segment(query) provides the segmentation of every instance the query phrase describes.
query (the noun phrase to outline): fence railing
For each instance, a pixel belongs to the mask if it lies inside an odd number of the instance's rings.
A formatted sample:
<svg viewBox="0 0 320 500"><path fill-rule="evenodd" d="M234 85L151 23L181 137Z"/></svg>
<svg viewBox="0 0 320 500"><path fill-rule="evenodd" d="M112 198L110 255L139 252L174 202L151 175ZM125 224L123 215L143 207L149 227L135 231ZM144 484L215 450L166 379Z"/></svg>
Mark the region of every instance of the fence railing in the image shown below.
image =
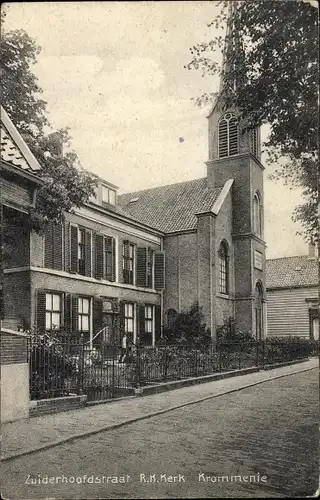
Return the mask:
<svg viewBox="0 0 320 500"><path fill-rule="evenodd" d="M135 387L167 381L175 380L252 367L264 367L268 365L303 359L319 353L319 342L271 340L246 342L212 342L206 345L164 345L152 347L146 347L127 342L126 349L118 345L101 344L90 348L87 341L80 336L73 336L62 342L39 338L30 340L29 345L30 389L31 399L43 399L74 394L87 394L88 401L108 399L130 394Z"/></svg>

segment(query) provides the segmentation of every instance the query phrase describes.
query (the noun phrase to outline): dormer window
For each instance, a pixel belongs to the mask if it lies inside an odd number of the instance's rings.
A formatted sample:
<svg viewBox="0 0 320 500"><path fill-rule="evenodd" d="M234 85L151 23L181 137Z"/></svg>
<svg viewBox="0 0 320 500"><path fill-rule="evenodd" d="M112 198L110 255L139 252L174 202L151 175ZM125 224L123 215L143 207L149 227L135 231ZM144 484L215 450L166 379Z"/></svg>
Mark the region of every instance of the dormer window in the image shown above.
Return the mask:
<svg viewBox="0 0 320 500"><path fill-rule="evenodd" d="M238 120L235 114L231 113L227 113L219 120L219 158L231 156L238 154Z"/></svg>
<svg viewBox="0 0 320 500"><path fill-rule="evenodd" d="M113 205L117 204L116 203L116 191L106 186L102 186L102 201L103 203L107 203Z"/></svg>

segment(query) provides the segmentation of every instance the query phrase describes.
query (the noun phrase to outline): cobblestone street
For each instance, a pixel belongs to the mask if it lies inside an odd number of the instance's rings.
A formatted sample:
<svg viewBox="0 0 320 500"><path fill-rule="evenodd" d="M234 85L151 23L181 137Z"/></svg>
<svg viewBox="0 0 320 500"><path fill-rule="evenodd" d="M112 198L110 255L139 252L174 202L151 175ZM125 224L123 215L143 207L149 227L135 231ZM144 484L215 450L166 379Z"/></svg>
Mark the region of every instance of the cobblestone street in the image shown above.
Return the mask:
<svg viewBox="0 0 320 500"><path fill-rule="evenodd" d="M317 488L318 474L318 370L313 370L291 375L233 393L225 395L120 428L64 444L51 449L2 463L2 496L7 499L50 498L64 499L111 498L258 497L273 497L302 496L314 494ZM56 484L31 484L46 477L60 478ZM244 480L243 476L254 476L251 482ZM231 480L230 476L241 476Z"/></svg>

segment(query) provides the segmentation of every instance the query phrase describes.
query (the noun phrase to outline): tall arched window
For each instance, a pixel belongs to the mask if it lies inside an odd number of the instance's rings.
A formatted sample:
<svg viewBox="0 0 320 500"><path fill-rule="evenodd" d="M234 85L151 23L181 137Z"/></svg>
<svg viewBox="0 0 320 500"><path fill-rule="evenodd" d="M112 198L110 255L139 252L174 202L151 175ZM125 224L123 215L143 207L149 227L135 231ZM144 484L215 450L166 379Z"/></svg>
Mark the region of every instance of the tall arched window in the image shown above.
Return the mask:
<svg viewBox="0 0 320 500"><path fill-rule="evenodd" d="M259 236L263 235L262 234L262 219L261 206L261 202L260 197L258 192L257 191L254 195L253 200L253 229L255 234Z"/></svg>
<svg viewBox="0 0 320 500"><path fill-rule="evenodd" d="M223 294L228 294L229 292L229 267L228 248L227 243L223 241L220 245L218 254L219 256L219 292Z"/></svg>
<svg viewBox="0 0 320 500"><path fill-rule="evenodd" d="M252 129L250 133L250 150L252 154L256 157L258 157L258 152L259 148L258 141L258 129L256 128L254 129Z"/></svg>
<svg viewBox="0 0 320 500"><path fill-rule="evenodd" d="M260 282L256 282L255 293L255 329L256 339L260 341L263 337L263 291L262 286Z"/></svg>
<svg viewBox="0 0 320 500"><path fill-rule="evenodd" d="M238 121L236 116L232 113L227 113L219 120L219 157L225 157L234 155L238 154Z"/></svg>

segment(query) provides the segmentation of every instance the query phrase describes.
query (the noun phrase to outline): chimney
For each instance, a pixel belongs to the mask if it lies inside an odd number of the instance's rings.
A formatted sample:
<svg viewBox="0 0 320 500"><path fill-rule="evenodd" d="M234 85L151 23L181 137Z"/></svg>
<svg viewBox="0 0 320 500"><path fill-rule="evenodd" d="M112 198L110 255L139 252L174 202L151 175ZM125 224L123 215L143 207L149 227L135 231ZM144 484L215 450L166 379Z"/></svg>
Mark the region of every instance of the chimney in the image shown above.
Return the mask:
<svg viewBox="0 0 320 500"><path fill-rule="evenodd" d="M62 157L63 155L63 144L61 134L58 132L54 132L50 134L49 134L48 138L50 138L51 147L52 151L55 156Z"/></svg>

